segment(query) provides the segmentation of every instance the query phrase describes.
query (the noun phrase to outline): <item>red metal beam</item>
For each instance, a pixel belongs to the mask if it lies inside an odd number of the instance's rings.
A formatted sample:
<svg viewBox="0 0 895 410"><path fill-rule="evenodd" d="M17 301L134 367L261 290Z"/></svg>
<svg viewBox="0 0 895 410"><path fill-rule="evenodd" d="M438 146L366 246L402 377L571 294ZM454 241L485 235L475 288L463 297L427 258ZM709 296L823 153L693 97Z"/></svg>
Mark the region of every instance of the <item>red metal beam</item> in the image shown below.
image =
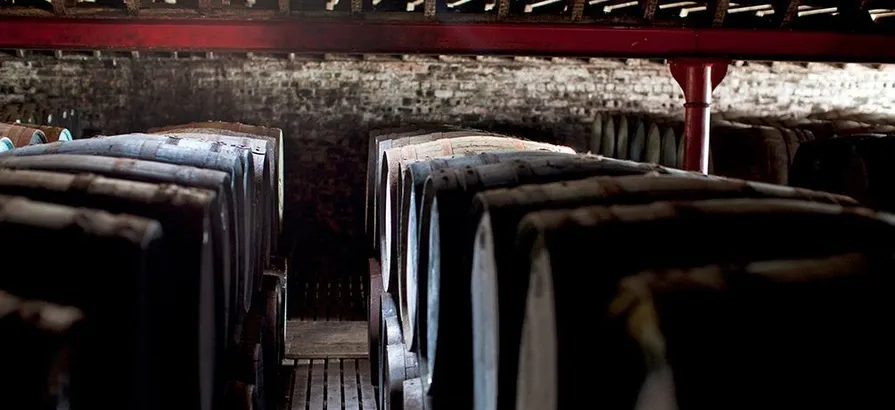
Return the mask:
<svg viewBox="0 0 895 410"><path fill-rule="evenodd" d="M167 50L344 53L503 54L513 55L600 56L668 58L675 57L725 57L729 58L816 61L895 62L894 36L841 33L722 29L629 28L576 24L540 24L409 22L286 19L248 21L212 20L76 19L16 18L0 20L0 49L163 49Z"/></svg>

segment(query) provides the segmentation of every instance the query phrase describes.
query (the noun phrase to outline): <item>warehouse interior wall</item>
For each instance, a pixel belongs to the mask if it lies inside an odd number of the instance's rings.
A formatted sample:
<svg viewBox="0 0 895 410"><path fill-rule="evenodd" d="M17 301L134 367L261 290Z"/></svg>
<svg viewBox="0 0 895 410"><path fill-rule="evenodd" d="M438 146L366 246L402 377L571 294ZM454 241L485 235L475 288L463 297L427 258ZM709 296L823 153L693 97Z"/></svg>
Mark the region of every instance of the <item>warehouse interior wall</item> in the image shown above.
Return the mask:
<svg viewBox="0 0 895 410"><path fill-rule="evenodd" d="M683 95L662 61L635 60L417 56L327 56L167 54L87 53L5 55L0 58L0 103L37 101L81 110L83 125L94 133L116 134L145 130L151 127L201 120L236 121L284 128L285 137L286 185L285 233L281 247L289 253L292 278L318 274L330 279L363 274L367 270L364 236L364 207L367 137L370 128L417 122L453 123L505 132L542 141L563 143L582 150L595 112L637 112L681 116ZM714 113L735 116L799 117L815 112L846 108L869 112L895 113L895 67L888 66L737 62L714 94Z"/></svg>

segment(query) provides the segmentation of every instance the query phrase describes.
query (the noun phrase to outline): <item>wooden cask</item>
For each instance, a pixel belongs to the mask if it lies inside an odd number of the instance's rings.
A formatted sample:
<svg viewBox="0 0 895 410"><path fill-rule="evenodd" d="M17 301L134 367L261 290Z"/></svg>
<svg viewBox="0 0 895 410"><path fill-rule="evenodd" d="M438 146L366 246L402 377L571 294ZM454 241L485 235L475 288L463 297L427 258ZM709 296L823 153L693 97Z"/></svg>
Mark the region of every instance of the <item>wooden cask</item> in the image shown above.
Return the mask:
<svg viewBox="0 0 895 410"><path fill-rule="evenodd" d="M537 185L527 185L509 189L495 189L478 194L474 199L471 219L478 222L473 249L471 282L475 396L475 410L515 408L517 368L526 294L528 289L527 255L516 254L514 246L519 222L528 213L553 209L569 209L591 205L613 205L646 204L654 201L735 198L786 198L846 205L858 205L853 199L838 195L748 181L715 179L670 175L599 177Z"/></svg>
<svg viewBox="0 0 895 410"><path fill-rule="evenodd" d="M650 163L659 164L661 157L661 131L660 124L651 121L646 124L646 132L644 142L643 154L642 161Z"/></svg>
<svg viewBox="0 0 895 410"><path fill-rule="evenodd" d="M381 303L382 295L385 293L383 289L379 263L373 258L369 258L369 278L367 295L368 327L368 344L370 363L370 368L378 371L380 364L382 333L382 312ZM379 377L372 377L372 386L379 387Z"/></svg>
<svg viewBox="0 0 895 410"><path fill-rule="evenodd" d="M604 125L604 114L600 112L596 113L593 121L591 125L591 132L588 139L588 152L598 156L601 151L601 147L603 139Z"/></svg>
<svg viewBox="0 0 895 410"><path fill-rule="evenodd" d="M380 251L380 259L382 266L383 284L386 290L394 294L396 284L391 280L393 272L398 272L398 261L396 257L398 232L398 176L402 169L402 163L454 155L473 154L487 151L510 150L537 150L574 153L571 148L505 137L483 136L460 136L416 144L386 149L382 157L378 192L377 209L379 215Z"/></svg>
<svg viewBox="0 0 895 410"><path fill-rule="evenodd" d="M222 134L233 136L242 137L250 135L254 138L261 137L268 141L273 150L269 163L275 166L271 168L276 184L274 191L277 199L277 220L282 221L283 213L285 164L284 159L284 138L282 129L274 127L269 127L239 123L216 121L206 121L175 125L151 129L147 132L154 133L185 129L189 129L193 132L205 133L207 129L230 131ZM283 229L280 225L277 233Z"/></svg>
<svg viewBox="0 0 895 410"><path fill-rule="evenodd" d="M646 137L649 125L646 119L638 118L631 123L632 133L629 138L629 154L627 158L629 160L641 162L646 158Z"/></svg>
<svg viewBox="0 0 895 410"><path fill-rule="evenodd" d="M43 144L47 142L47 136L39 129L21 125L19 124L10 124L0 123L0 138L8 138L15 147L22 147L30 145Z"/></svg>
<svg viewBox="0 0 895 410"><path fill-rule="evenodd" d="M785 140L779 129L765 126L746 127L742 126L716 126L711 129L714 136L711 141L711 150L713 169L713 173L722 176L741 179L786 185L788 181L788 170L790 162L790 152L794 153L797 146L797 142Z"/></svg>
<svg viewBox="0 0 895 410"><path fill-rule="evenodd" d="M263 246L263 254L267 255L276 250L277 240L282 228L281 224L283 204L282 189L282 176L277 173L283 172L284 164L278 163L282 154L280 151L282 147L277 147L278 139L272 136L235 131L227 129L209 128L192 128L186 127L153 132L157 134L171 135L214 142L221 142L231 146L239 146L249 149L253 158L254 167L253 172L257 201L265 205L259 207L266 216L264 226L266 241Z"/></svg>
<svg viewBox="0 0 895 410"><path fill-rule="evenodd" d="M878 135L856 135L828 140L817 140L804 143L795 155L790 173L790 185L811 189L822 190L852 196L866 206L889 211L895 210L895 192L891 189L893 178L891 168L891 159L895 149L895 137Z"/></svg>
<svg viewBox="0 0 895 410"><path fill-rule="evenodd" d="M650 362L639 396L644 397L673 383L676 395L664 395L669 403L676 402L680 408L709 409L721 405L725 407L756 408L771 402L780 405L810 404L814 406L870 406L888 398L881 390L888 380L870 372L863 363L885 366L895 361L882 341L877 323L893 311L880 289L890 289L893 264L889 257L871 252L838 254L809 259L762 261L735 266L717 265L684 270L674 269L643 272L622 279L610 308L612 319L627 326L636 337L625 345L643 347L642 356L631 355L618 361ZM654 343L659 338L665 343Z"/></svg>
<svg viewBox="0 0 895 410"><path fill-rule="evenodd" d="M267 140L260 139L194 132L185 130L174 132L164 132L165 137L188 139L223 144L243 151L243 155L252 157L250 173L251 177L246 179L253 184L252 191L255 195L251 198L253 213L250 217L252 222L252 232L255 243L259 245L253 247L255 264L254 270L261 273L268 265L271 252L271 244L276 242L277 221L273 219L275 214L275 207L273 190L275 181L272 176L272 170L273 148ZM260 277L256 277L256 291L260 290ZM214 132L226 133L230 131L209 129Z"/></svg>
<svg viewBox="0 0 895 410"><path fill-rule="evenodd" d="M25 147L4 153L4 155L27 156L54 154L71 154L90 155L158 161L176 165L185 165L221 171L229 174L234 187L238 216L252 215L253 184L247 183L253 166L252 157L243 151L220 144L145 134L131 134L53 143ZM242 225L238 236L242 239L239 250L241 263L239 281L236 286L242 286L243 299L235 302L244 312L248 312L254 292L254 280L256 275L260 276L260 272L255 272L256 262L252 257L255 244L251 218L241 217Z"/></svg>
<svg viewBox="0 0 895 410"><path fill-rule="evenodd" d="M264 272L263 283L264 293L263 308L265 319L268 324L266 338L270 344L268 349L275 355L275 359L270 365L271 370L278 369L285 357L286 341L286 330L288 319L287 307L288 303L288 268L287 259L282 257L272 257L271 266Z"/></svg>
<svg viewBox="0 0 895 410"><path fill-rule="evenodd" d="M221 234L211 232L224 227L211 225L212 203L217 200L215 192L171 185L161 185L107 178L91 174L74 175L41 171L0 169L0 194L25 197L37 201L81 208L101 209L118 214L136 215L159 221L167 236L166 249L170 258L163 275L154 278L146 287L153 292L150 296L161 303L155 304L150 320L155 323L166 323L167 330L179 337L157 337L150 342L177 354L166 358L179 363L185 369L200 368L199 361L209 354L214 363L222 363L227 342L232 336L228 334L229 312L225 304L223 279L215 269L222 266L214 260L220 251L220 245L207 238L223 238ZM223 372L214 371L216 398L222 393L225 379Z"/></svg>
<svg viewBox="0 0 895 410"><path fill-rule="evenodd" d="M398 127L371 131L369 136L367 168L366 173L366 205L365 228L375 252L379 249L378 205L381 161L384 151L391 148L431 141L445 138L444 133L454 136L456 132L469 133L466 135L489 135L483 131L468 129L446 125L439 126L416 126Z"/></svg>
<svg viewBox="0 0 895 410"><path fill-rule="evenodd" d="M629 118L633 119L636 118L625 115L619 115L617 123L618 124L617 135L617 153L616 158L624 160L630 160L630 138L634 130L629 125Z"/></svg>
<svg viewBox="0 0 895 410"><path fill-rule="evenodd" d="M599 147L599 152L594 152L592 153L608 157L616 157L616 136L617 132L615 122L615 118L611 115L607 115L604 119L603 123L602 140Z"/></svg>
<svg viewBox="0 0 895 410"><path fill-rule="evenodd" d="M543 159L515 160L499 164L439 170L428 178L425 188L420 229L419 259L428 263L418 267L419 276L407 281L417 281L416 288L420 290L417 315L421 357L424 373L431 381L428 393L436 407L472 408L472 352L471 331L468 318L471 314L470 288L471 246L477 221L467 219L474 194L489 189L583 178L598 175L622 175L675 172L660 166L591 156L586 157L555 157Z"/></svg>
<svg viewBox="0 0 895 410"><path fill-rule="evenodd" d="M422 379L418 377L404 380L403 391L404 396L403 401L403 410L425 410L425 398Z"/></svg>
<svg viewBox="0 0 895 410"><path fill-rule="evenodd" d="M0 288L22 298L42 300L79 309L85 314L85 337L95 343L88 343L81 357L91 365L74 394L98 400L92 408L112 401L128 408L177 406L182 408L211 409L213 391L211 382L215 363L208 359L203 369L185 368L166 359L179 355L151 342L164 333L166 323L152 322L154 305L164 301L153 297L153 278L164 276L166 255L160 223L152 220L128 215L114 215L101 211L47 204L18 197L0 196L0 249L28 263L22 264L5 264L0 279ZM46 247L36 244L54 244L51 258L47 256Z"/></svg>
<svg viewBox="0 0 895 410"><path fill-rule="evenodd" d="M662 366L671 364L677 400L698 404L688 408L740 407L741 400L749 401L745 408L770 403L814 402L817 396L847 406L842 400L869 395L880 401L885 393L877 389L888 380L866 370L863 363L878 363L884 367L895 359L882 344L878 323L892 311L891 299L883 295L890 288L893 242L889 239L895 231L895 218L863 209L793 200L766 199L727 199L690 202L658 202L650 204L541 211L529 214L520 222L519 251L531 254L516 399L520 409L576 408L582 399L609 408L633 408L650 394L640 389L653 381L651 370L668 370ZM703 285L703 290L676 299L672 319L665 321L668 304L637 305L637 297L651 295L649 286L634 287L636 295L626 292L627 277L643 274L656 279ZM794 272L773 262L822 258L851 253L867 254L870 261L885 265L876 274L852 274L852 268L867 265L855 260L824 261ZM643 242L643 238L657 238L674 231L676 240ZM582 365L593 372L590 378L579 378ZM580 337L583 320L588 324L590 337ZM661 333L649 324L662 317ZM708 238L700 242L700 252L692 252L693 241ZM596 256L600 260L597 271L588 270ZM710 271L682 278L691 269ZM712 266L719 266L723 276L712 273ZM680 385L693 394L681 395ZM653 307L663 310L654 315Z"/></svg>
<svg viewBox="0 0 895 410"><path fill-rule="evenodd" d="M406 349L404 345L400 320L394 299L387 293L382 293L381 298L381 315L382 319L380 331L383 337L378 354L381 366L378 370L380 391L379 404L379 409L401 410L403 403L403 385L405 380L418 377L419 368L417 362L417 356Z"/></svg>
<svg viewBox="0 0 895 410"><path fill-rule="evenodd" d="M227 332L232 335L228 343L237 341L240 333L239 326L245 313L237 308L236 300L242 300L242 287L238 287L241 262L240 253L232 250L240 249L241 238L238 234L241 226L241 216L238 212L232 182L229 175L221 171L149 161L121 158L79 155L59 154L40 156L12 156L0 157L0 169L37 170L70 173L90 173L111 178L162 184L173 184L212 191L217 199L212 202L211 227L222 227L213 229L210 241L216 245L214 260L216 264L215 273L223 279L224 295L224 303L229 313L229 327L233 330Z"/></svg>
<svg viewBox="0 0 895 410"><path fill-rule="evenodd" d="M279 402L275 395L277 378L277 368L267 367L271 364L277 367L281 366L282 362L275 362L275 352L269 350L272 342L266 338L269 334L268 329L271 324L266 319L266 312L262 309L253 309L247 316L242 342L235 358L237 364L235 378L255 387L251 398L254 408L274 408Z"/></svg>
<svg viewBox="0 0 895 410"><path fill-rule="evenodd" d="M48 143L60 141L69 141L73 140L72 134L67 128L44 125L22 124L22 126L39 130L43 132L46 138L46 142Z"/></svg>
<svg viewBox="0 0 895 410"><path fill-rule="evenodd" d="M678 157L678 149L677 138L675 134L675 130L671 127L666 127L662 135L661 142L661 156L659 164L664 166L675 167L678 162L677 155Z"/></svg>
<svg viewBox="0 0 895 410"><path fill-rule="evenodd" d="M432 157L411 155L414 151L409 147L441 140L449 140L454 138L473 137L500 137L494 134L476 131L456 131L436 132L426 129L392 135L393 139L388 139L377 143L379 156L373 165L377 169L369 171L368 176L375 179L371 182L370 193L374 197L368 199L371 212L376 210L373 216L372 229L377 236L377 242L373 249L381 252L381 240L383 234L384 201L388 194L385 185L389 180L397 181L396 176L401 169L400 162L405 161L421 160ZM394 170L392 174L384 173L383 161L385 161L387 152L392 152L392 158L396 158L391 166L386 168ZM393 154L396 152L400 153L406 146L408 151L407 156ZM452 150L447 149L447 153L437 153L439 157L452 155Z"/></svg>
<svg viewBox="0 0 895 410"><path fill-rule="evenodd" d="M573 154L544 151L490 151L471 156L456 155L449 157L438 158L412 163L405 168L399 183L401 189L400 202L399 239L397 256L399 263L399 270L397 274L397 285L398 291L395 295L401 316L406 346L413 350L417 350L416 328L417 296L416 281L407 281L408 277L418 277L417 269L419 262L417 251L418 245L418 224L421 213L422 193L426 181L433 172L441 169L499 163L514 159L537 158L560 156L573 156Z"/></svg>
<svg viewBox="0 0 895 410"><path fill-rule="evenodd" d="M35 300L25 300L0 290L0 360L3 364L3 370L0 374L0 400L4 407L33 409L80 408L98 402L98 398L91 398L72 394L72 385L78 386L88 366L81 366L80 351L86 341L83 337L84 315L79 309Z"/></svg>

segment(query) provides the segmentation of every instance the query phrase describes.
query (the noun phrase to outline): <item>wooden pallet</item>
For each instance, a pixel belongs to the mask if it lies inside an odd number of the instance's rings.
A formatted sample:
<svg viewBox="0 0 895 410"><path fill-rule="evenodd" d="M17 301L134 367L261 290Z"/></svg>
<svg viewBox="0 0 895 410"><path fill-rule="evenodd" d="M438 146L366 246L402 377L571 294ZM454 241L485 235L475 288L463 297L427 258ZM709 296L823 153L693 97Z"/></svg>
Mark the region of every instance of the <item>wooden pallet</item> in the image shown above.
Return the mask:
<svg viewBox="0 0 895 410"><path fill-rule="evenodd" d="M283 410L376 410L369 359L357 359L331 358L329 359L309 359L287 360L285 364L293 369L287 382L292 386L287 395Z"/></svg>

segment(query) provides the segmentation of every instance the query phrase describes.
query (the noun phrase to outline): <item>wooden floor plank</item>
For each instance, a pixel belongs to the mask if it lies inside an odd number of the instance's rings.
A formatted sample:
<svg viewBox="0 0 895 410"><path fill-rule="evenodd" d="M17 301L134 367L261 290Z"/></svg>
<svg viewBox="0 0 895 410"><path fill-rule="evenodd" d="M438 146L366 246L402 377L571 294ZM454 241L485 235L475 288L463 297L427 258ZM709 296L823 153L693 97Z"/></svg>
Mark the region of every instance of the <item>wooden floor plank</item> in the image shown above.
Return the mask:
<svg viewBox="0 0 895 410"><path fill-rule="evenodd" d="M341 368L341 360L337 359L328 359L326 367L327 381L327 410L342 410L342 391Z"/></svg>
<svg viewBox="0 0 895 410"><path fill-rule="evenodd" d="M375 397L372 385L370 362L368 359L358 360L358 369L360 376L361 388L362 410L376 410Z"/></svg>
<svg viewBox="0 0 895 410"><path fill-rule="evenodd" d="M324 406L325 390L325 360L313 360L311 368L311 385L309 399L309 410L325 410Z"/></svg>
<svg viewBox="0 0 895 410"><path fill-rule="evenodd" d="M360 410L359 395L357 382L358 376L357 368L355 359L344 359L342 363L343 389L344 405L344 410Z"/></svg>
<svg viewBox="0 0 895 410"><path fill-rule="evenodd" d="M310 360L304 359L300 359L295 361L294 383L291 398L291 410L307 410L307 402L309 383Z"/></svg>
<svg viewBox="0 0 895 410"><path fill-rule="evenodd" d="M367 358L368 354L367 341L367 325L365 321L310 321L290 320L287 325L286 350L286 357L296 359L341 358Z"/></svg>

